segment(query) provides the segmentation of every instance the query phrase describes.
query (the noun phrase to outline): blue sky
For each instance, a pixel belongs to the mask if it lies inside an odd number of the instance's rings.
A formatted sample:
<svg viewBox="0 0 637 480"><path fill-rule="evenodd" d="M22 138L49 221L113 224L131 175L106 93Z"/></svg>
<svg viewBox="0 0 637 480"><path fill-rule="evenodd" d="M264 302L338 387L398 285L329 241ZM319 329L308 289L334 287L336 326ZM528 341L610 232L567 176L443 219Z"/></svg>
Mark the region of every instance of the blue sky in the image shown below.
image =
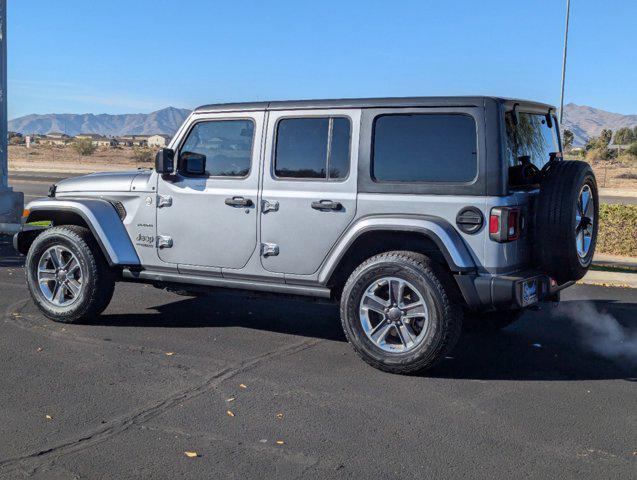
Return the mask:
<svg viewBox="0 0 637 480"><path fill-rule="evenodd" d="M504 0L336 1L160 0L94 1L8 0L9 90L9 118L32 113L121 113L148 112L168 106L191 108L203 103L279 99L387 96L487 94L527 98L557 104L559 96L565 0ZM590 105L616 112L637 114L636 0L572 0L566 101Z"/></svg>

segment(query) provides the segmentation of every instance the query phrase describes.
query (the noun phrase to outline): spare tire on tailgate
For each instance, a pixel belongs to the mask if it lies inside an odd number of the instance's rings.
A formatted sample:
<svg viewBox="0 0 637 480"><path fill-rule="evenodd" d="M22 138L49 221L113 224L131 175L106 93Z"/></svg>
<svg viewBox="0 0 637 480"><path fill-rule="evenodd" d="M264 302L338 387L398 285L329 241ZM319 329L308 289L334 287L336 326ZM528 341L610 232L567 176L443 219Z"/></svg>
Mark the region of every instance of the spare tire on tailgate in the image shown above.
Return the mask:
<svg viewBox="0 0 637 480"><path fill-rule="evenodd" d="M597 239L599 206L597 185L593 171L587 163L580 161L556 161L547 165L540 187L540 193L537 200L534 233L535 244L534 248L539 266L561 283L582 278L591 264Z"/></svg>

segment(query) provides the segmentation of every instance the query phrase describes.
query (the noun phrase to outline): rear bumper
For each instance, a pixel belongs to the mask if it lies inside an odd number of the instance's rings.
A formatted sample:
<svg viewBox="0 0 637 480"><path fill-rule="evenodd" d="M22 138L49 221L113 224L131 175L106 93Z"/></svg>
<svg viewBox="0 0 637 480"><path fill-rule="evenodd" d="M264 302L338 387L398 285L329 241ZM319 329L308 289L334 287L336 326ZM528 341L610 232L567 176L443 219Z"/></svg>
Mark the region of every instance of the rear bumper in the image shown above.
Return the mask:
<svg viewBox="0 0 637 480"><path fill-rule="evenodd" d="M469 307L474 309L495 308L501 309L522 308L528 307L543 301L559 299L559 292L575 283L573 280L559 285L546 273L534 270L529 270L514 273L509 275L456 275L456 279L463 295Z"/></svg>

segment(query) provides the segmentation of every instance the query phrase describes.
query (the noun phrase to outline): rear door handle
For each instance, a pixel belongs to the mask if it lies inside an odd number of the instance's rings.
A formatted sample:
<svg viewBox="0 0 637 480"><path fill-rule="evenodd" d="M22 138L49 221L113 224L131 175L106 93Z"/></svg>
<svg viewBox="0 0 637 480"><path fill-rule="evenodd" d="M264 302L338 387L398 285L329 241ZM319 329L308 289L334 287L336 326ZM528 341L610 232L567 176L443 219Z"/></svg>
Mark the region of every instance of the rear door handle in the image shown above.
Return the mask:
<svg viewBox="0 0 637 480"><path fill-rule="evenodd" d="M318 201L314 201L311 205L313 209L320 210L332 210L337 211L342 209L342 204L339 202L334 202L330 200L322 200Z"/></svg>
<svg viewBox="0 0 637 480"><path fill-rule="evenodd" d="M240 196L236 196L234 197L226 198L225 200L225 204L229 206L238 207L249 207L253 206L253 201Z"/></svg>

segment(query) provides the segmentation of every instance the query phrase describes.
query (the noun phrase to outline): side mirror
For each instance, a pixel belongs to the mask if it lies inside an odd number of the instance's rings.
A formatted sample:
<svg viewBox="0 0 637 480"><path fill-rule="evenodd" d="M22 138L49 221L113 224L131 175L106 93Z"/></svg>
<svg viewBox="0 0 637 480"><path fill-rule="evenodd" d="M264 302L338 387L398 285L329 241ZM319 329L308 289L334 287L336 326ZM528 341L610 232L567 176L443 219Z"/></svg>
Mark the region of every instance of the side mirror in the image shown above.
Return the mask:
<svg viewBox="0 0 637 480"><path fill-rule="evenodd" d="M168 174L174 172L174 159L175 153L173 149L163 148L157 152L155 160L155 170L160 174Z"/></svg>
<svg viewBox="0 0 637 480"><path fill-rule="evenodd" d="M206 155L190 152L183 152L180 156L180 170L187 175L204 175L206 172Z"/></svg>

